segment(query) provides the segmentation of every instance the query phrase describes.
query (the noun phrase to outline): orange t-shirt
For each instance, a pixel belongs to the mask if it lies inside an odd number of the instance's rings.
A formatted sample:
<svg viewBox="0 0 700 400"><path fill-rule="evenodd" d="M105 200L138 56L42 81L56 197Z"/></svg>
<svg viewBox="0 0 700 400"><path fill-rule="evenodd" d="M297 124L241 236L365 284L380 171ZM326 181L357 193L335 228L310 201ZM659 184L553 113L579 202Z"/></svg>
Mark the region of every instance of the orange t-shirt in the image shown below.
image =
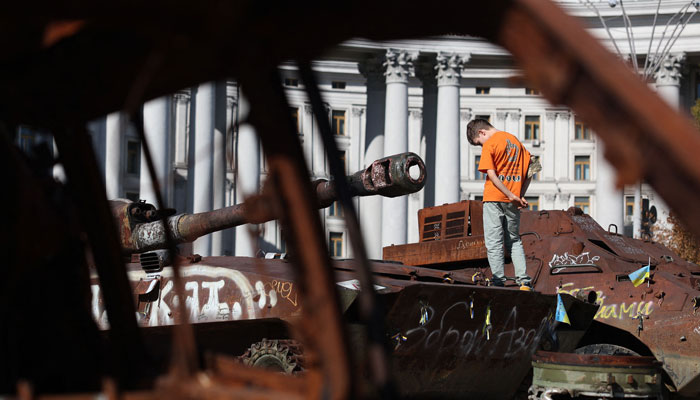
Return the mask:
<svg viewBox="0 0 700 400"><path fill-rule="evenodd" d="M495 170L497 175L505 186L515 195L521 196L522 183L527 178L527 171L530 161L530 154L516 137L506 132L500 131L495 133L484 143L478 168L480 172L486 173L490 169ZM511 202L487 177L484 189L483 202Z"/></svg>

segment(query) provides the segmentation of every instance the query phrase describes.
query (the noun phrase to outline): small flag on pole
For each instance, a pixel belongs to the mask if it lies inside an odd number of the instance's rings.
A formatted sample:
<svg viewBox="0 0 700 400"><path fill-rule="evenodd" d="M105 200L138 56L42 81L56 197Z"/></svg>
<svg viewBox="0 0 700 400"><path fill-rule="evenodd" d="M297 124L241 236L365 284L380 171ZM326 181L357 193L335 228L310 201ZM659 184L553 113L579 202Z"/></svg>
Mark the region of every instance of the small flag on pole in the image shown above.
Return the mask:
<svg viewBox="0 0 700 400"><path fill-rule="evenodd" d="M628 275L634 286L636 287L644 283L644 280L650 278L650 259L649 264L635 271Z"/></svg>
<svg viewBox="0 0 700 400"><path fill-rule="evenodd" d="M555 315L555 320L561 322L571 325L570 321L565 308L560 294L558 292L557 297L557 305Z"/></svg>

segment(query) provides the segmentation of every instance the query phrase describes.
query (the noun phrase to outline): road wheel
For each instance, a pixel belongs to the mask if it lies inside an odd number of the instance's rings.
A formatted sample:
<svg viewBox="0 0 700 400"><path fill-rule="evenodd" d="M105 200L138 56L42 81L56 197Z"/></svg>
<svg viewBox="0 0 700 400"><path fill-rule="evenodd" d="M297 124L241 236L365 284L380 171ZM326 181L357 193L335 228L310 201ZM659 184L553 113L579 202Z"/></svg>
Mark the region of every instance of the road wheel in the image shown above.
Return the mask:
<svg viewBox="0 0 700 400"><path fill-rule="evenodd" d="M291 374L297 373L303 371L303 349L300 343L294 340L272 340L265 339L254 344L239 358L244 364L269 370Z"/></svg>

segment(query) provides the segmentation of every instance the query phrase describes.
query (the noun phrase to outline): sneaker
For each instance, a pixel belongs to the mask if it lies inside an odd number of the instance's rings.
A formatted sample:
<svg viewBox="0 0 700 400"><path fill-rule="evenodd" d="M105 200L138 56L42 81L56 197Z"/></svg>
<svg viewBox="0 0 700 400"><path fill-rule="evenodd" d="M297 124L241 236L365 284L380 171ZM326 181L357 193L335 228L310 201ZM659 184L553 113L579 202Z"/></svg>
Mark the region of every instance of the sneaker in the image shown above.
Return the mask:
<svg viewBox="0 0 700 400"><path fill-rule="evenodd" d="M530 282L528 281L524 282L521 282L520 285L520 290L525 291L533 291L533 289Z"/></svg>

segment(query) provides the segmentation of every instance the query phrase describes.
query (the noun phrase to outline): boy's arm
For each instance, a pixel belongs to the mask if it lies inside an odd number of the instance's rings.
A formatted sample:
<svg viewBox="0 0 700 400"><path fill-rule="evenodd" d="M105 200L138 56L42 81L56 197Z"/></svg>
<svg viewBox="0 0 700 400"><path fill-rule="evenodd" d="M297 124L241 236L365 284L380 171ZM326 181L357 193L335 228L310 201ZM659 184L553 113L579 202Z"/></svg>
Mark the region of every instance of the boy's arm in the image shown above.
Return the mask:
<svg viewBox="0 0 700 400"><path fill-rule="evenodd" d="M528 177L529 178L526 178L522 185L521 192L521 197L524 198L528 189L529 185L531 182L532 178Z"/></svg>
<svg viewBox="0 0 700 400"><path fill-rule="evenodd" d="M487 176L491 181L510 201L514 203L519 207L527 207L527 203L523 198L519 197L514 194L507 188L505 186L498 177L494 169L487 169Z"/></svg>

